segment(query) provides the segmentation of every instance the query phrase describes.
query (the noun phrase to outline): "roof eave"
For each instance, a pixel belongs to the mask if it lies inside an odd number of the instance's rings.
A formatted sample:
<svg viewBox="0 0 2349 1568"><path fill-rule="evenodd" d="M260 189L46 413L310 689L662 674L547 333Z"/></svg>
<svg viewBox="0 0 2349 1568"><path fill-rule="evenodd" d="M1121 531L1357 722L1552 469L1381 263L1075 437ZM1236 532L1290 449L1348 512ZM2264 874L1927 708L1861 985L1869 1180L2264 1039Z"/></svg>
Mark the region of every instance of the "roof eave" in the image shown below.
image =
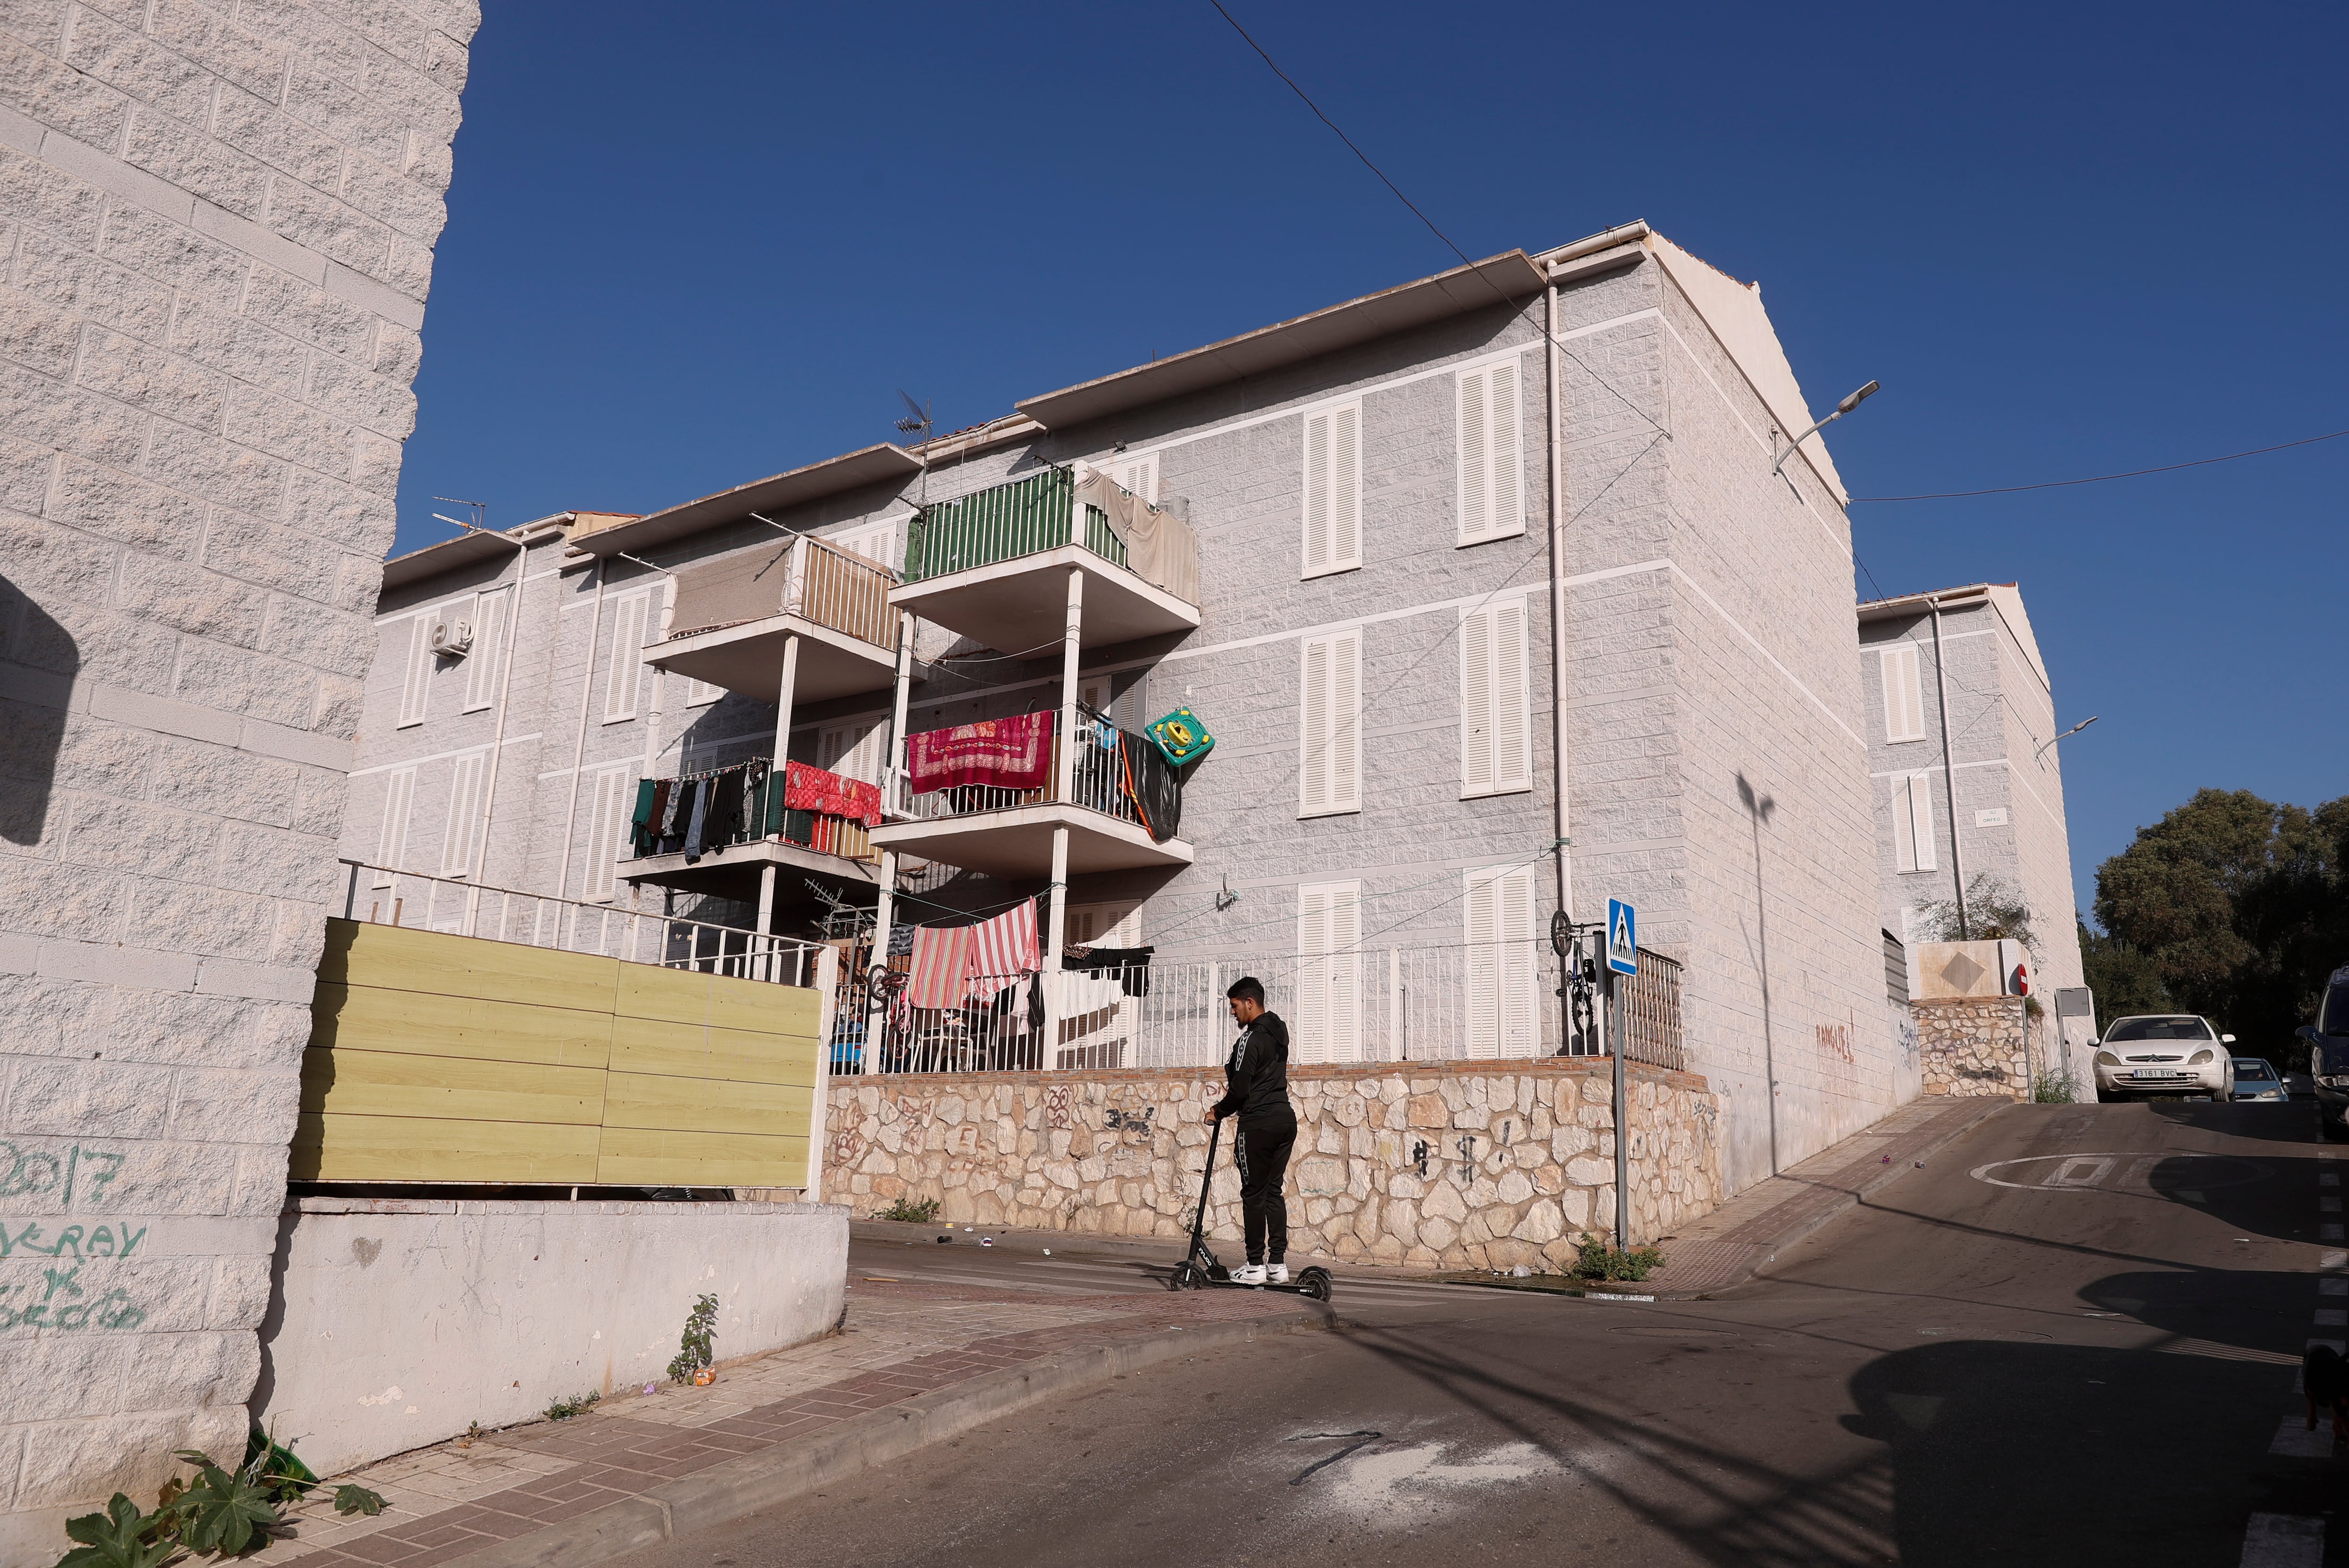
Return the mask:
<svg viewBox="0 0 2349 1568"><path fill-rule="evenodd" d="M675 506L582 538L572 545L574 554L599 557L653 547L724 523L739 521L756 511L799 506L833 495L919 473L922 460L895 444L882 443Z"/></svg>

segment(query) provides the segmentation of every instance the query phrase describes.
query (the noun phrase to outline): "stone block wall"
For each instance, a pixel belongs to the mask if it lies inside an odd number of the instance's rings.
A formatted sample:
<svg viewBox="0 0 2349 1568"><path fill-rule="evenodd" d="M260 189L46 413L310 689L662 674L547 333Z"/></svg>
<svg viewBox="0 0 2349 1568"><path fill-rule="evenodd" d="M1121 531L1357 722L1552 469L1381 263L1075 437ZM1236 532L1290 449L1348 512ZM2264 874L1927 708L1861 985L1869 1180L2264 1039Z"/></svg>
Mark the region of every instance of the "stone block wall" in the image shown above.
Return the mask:
<svg viewBox="0 0 2349 1568"><path fill-rule="evenodd" d="M2031 1021L2026 1013L2026 997L1999 996L1921 1000L1911 1004L1918 1026L1925 1096L2009 1098L2028 1100L2031 1095Z"/></svg>
<svg viewBox="0 0 2349 1568"><path fill-rule="evenodd" d="M476 8L472 1L20 0L0 16L0 1334L13 1371L0 1411L0 1562L50 1562L65 1547L61 1521L123 1488L150 1503L181 1446L242 1454L312 992L372 636L368 629L414 399L423 311Z"/></svg>
<svg viewBox="0 0 2349 1568"><path fill-rule="evenodd" d="M1614 1199L1609 1078L1602 1065L1548 1060L1290 1068L1290 1091L1300 1124L1288 1183L1292 1254L1433 1268L1556 1267L1570 1261L1584 1230L1611 1234ZM867 1218L899 1200L938 1199L941 1220L1124 1235L1182 1237L1190 1225L1210 1131L1204 1112L1224 1091L1217 1068L1054 1074L927 1075L833 1080L828 1102L828 1196ZM1664 1237L1723 1201L1715 1104L1701 1078L1635 1067L1629 1082L1633 1239ZM1226 1133L1209 1196L1210 1235L1237 1241L1241 1222Z"/></svg>

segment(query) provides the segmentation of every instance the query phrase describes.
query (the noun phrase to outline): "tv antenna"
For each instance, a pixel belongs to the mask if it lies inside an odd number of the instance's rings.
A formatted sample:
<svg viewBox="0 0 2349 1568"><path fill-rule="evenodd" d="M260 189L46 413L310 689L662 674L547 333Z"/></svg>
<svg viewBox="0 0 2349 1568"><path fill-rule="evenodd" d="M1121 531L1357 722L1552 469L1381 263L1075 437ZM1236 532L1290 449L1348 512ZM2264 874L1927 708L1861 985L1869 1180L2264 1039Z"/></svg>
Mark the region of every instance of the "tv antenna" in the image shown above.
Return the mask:
<svg viewBox="0 0 2349 1568"><path fill-rule="evenodd" d="M919 432L922 474L918 508L926 510L929 455L927 450L933 428L931 407L926 403L918 403L901 388L898 393L907 411L906 416L895 421L895 428L902 434L910 435Z"/></svg>
<svg viewBox="0 0 2349 1568"><path fill-rule="evenodd" d="M471 509L473 519L470 521L436 512L432 514L434 519L472 532L489 532L486 524L486 502L436 495L431 500Z"/></svg>

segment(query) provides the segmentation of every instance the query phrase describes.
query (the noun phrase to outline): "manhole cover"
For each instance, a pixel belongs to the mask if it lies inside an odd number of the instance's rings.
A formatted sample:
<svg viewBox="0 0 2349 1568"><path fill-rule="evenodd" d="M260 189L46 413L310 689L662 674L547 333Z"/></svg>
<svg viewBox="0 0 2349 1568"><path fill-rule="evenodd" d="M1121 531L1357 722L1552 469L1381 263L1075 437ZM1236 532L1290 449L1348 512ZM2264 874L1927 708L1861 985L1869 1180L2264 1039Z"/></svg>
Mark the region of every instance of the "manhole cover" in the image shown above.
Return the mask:
<svg viewBox="0 0 2349 1568"><path fill-rule="evenodd" d="M1658 1337L1732 1336L1730 1331L1713 1328L1696 1327L1684 1328L1663 1326L1616 1326L1609 1329L1610 1333Z"/></svg>

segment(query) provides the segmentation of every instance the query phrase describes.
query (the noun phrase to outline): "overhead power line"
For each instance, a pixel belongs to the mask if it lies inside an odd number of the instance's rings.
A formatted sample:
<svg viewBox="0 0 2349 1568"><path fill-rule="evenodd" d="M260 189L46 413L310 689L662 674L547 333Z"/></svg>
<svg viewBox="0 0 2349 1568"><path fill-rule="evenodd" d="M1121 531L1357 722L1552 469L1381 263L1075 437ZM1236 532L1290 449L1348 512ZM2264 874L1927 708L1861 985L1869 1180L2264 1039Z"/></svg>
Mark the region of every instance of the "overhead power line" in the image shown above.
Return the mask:
<svg viewBox="0 0 2349 1568"><path fill-rule="evenodd" d="M1884 497L1852 497L1850 504L1916 501L1943 499L1958 499L2092 484L2226 462L2349 437L2349 428L2311 438L2225 455L2137 470L2078 479L1960 491Z"/></svg>

